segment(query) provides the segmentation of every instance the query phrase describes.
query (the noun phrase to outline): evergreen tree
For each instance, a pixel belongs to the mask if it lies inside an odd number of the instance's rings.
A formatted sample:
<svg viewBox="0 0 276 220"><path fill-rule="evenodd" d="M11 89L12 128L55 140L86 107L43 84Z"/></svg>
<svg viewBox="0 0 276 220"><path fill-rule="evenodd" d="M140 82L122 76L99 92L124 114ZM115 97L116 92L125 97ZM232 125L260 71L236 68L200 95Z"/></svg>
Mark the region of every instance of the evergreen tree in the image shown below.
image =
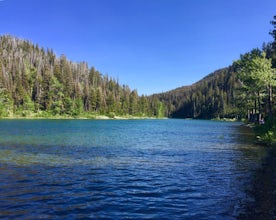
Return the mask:
<svg viewBox="0 0 276 220"><path fill-rule="evenodd" d="M131 92L129 100L130 100L129 113L130 115L134 115L134 116L138 114L138 95L136 90L135 90Z"/></svg>
<svg viewBox="0 0 276 220"><path fill-rule="evenodd" d="M263 103L264 98L268 97L266 103L269 107L269 113L272 114L272 87L275 86L276 79L275 76L274 71L271 67L271 59L267 59L265 53L261 54L259 50L250 51L252 52L241 56L241 59L235 63L238 67L238 76L242 83L242 90L245 94L244 96L247 100L247 107L249 111L250 107L252 109L251 114L258 113L258 117L254 120L260 120L261 115L263 111L262 109Z"/></svg>
<svg viewBox="0 0 276 220"><path fill-rule="evenodd" d="M272 63L272 67L275 68L276 68L276 14L274 17L274 20L271 21L271 25L272 24L274 29L270 32L271 36L275 39L274 40L272 43L271 53Z"/></svg>
<svg viewBox="0 0 276 220"><path fill-rule="evenodd" d="M1 88L1 85L0 88L0 117L7 117L11 115L12 115L13 109L13 104L12 100L9 96L8 92L5 88Z"/></svg>

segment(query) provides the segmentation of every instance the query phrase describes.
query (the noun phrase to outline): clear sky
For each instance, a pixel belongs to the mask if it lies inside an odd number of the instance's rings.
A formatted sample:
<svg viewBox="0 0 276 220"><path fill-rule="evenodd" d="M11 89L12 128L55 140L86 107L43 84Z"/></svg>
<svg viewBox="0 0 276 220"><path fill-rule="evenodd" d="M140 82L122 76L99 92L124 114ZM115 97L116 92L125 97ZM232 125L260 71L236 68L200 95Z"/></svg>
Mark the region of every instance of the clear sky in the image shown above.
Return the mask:
<svg viewBox="0 0 276 220"><path fill-rule="evenodd" d="M69 60L78 62L85 61L102 73L119 79L119 83L129 85L131 89L137 89L139 94L151 94L170 90L185 85L189 85L199 80L203 77L217 69L229 66L234 60L238 59L239 55L257 47L261 48L263 42L268 42L273 39L268 33L272 28L270 22L276 14L276 0L0 0L0 34L10 34L21 38L30 40L34 43L47 48L52 48L57 55L65 54Z"/></svg>

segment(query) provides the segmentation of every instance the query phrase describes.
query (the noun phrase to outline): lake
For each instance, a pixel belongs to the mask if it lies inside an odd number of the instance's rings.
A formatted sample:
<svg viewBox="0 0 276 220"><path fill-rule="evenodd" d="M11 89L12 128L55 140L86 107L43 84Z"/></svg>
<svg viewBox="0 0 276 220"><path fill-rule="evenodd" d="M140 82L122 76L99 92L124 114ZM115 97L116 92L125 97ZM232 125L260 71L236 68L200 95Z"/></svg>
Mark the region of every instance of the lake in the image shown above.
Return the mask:
<svg viewBox="0 0 276 220"><path fill-rule="evenodd" d="M260 165L265 152L263 148L252 144L252 134L238 122L226 122L195 120L170 120L0 120L0 219L126 219L235 219L252 199L248 193L253 173Z"/></svg>

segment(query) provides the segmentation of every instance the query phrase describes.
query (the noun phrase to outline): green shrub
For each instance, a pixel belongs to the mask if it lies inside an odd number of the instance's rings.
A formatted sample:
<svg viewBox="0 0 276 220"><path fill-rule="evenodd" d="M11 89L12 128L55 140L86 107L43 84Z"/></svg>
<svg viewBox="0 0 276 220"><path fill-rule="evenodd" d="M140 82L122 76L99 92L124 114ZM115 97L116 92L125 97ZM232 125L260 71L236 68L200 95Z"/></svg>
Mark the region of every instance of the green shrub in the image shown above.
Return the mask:
<svg viewBox="0 0 276 220"><path fill-rule="evenodd" d="M265 124L256 126L255 131L261 141L266 143L267 144L272 145L276 145L276 117L274 116L275 117L270 117L266 119Z"/></svg>

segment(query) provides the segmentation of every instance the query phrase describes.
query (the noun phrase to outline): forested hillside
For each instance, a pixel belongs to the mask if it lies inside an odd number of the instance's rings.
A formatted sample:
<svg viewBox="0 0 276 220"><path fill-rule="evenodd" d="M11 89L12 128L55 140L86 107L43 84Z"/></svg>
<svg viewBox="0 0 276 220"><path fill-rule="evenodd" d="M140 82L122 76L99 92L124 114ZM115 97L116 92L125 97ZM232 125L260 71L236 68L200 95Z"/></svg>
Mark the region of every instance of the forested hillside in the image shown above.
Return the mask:
<svg viewBox="0 0 276 220"><path fill-rule="evenodd" d="M47 117L60 115L78 117L83 116L88 117L92 117L98 114L107 115L113 117L116 115L148 116L161 117L164 115L164 108L161 102L156 98L143 96L139 97L136 90L131 90L128 86L119 84L118 80L107 75L103 75L93 67L89 68L87 63L83 62L78 63L68 60L65 55L58 57L54 54L53 50L41 48L28 41L11 36L7 35L0 37L0 117L21 116L28 116Z"/></svg>
<svg viewBox="0 0 276 220"><path fill-rule="evenodd" d="M215 71L196 83L190 86L184 86L168 92L152 95L165 104L168 116L179 118L201 118L205 119L220 118L239 118L268 116L274 114L276 109L273 103L275 95L273 92L275 89L275 68L272 68L272 60L269 55L272 54L272 44L263 45L263 50L255 49L245 54L241 55L241 58L228 67Z"/></svg>
<svg viewBox="0 0 276 220"><path fill-rule="evenodd" d="M240 85L237 79L234 71L232 67L228 67L216 71L210 74L198 82L190 86L186 86L164 93L155 95L167 106L167 114L172 117L183 118L206 118L229 117L235 117L238 111L236 107L235 98L235 89Z"/></svg>

